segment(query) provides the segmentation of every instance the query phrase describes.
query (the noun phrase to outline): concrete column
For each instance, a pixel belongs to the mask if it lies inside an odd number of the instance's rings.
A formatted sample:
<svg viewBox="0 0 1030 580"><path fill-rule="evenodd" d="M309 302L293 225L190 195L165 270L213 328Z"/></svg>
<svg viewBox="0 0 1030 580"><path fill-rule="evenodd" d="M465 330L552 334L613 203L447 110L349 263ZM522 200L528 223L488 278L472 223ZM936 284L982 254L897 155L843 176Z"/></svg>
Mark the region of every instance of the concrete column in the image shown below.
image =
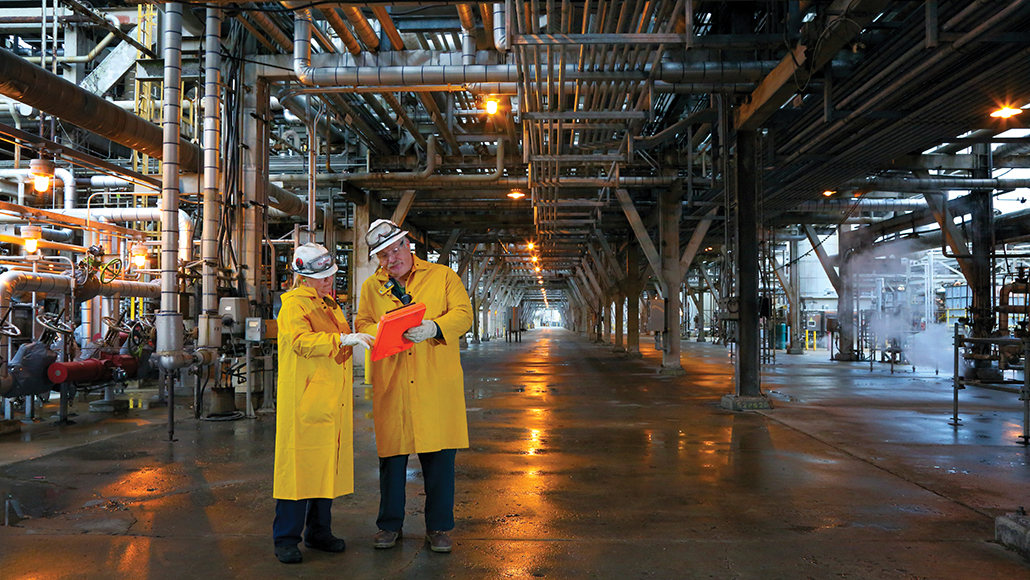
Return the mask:
<svg viewBox="0 0 1030 580"><path fill-rule="evenodd" d="M855 351L856 337L855 319L856 305L855 286L853 262L854 249L847 245L848 236L840 236L840 248L839 253L842 258L840 268L838 302L838 351L834 356L835 360L846 361L853 361L858 359Z"/></svg>
<svg viewBox="0 0 1030 580"><path fill-rule="evenodd" d="M739 309L737 358L735 368L735 394L724 396L722 403L724 407L735 410L770 408L769 402L760 389L759 281L758 206L759 189L758 160L758 133L753 131L737 131L737 141L735 193L737 200L736 246L737 294Z"/></svg>
<svg viewBox="0 0 1030 580"><path fill-rule="evenodd" d="M803 336L801 304L800 277L799 250L799 241L793 238L789 243L789 286L794 298L789 301L792 306L790 310L788 323L790 328L789 344L787 354L803 354Z"/></svg>
<svg viewBox="0 0 1030 580"><path fill-rule="evenodd" d="M602 314L603 318L602 323L602 333L603 333L599 342L604 343L612 343L612 302L609 298L605 298L602 310Z"/></svg>
<svg viewBox="0 0 1030 580"><path fill-rule="evenodd" d="M639 267L639 247L635 240L630 240L627 246L626 270L627 278L627 328L626 351L632 356L640 357L640 295L642 288L638 281L640 276Z"/></svg>
<svg viewBox="0 0 1030 580"><path fill-rule="evenodd" d="M617 294L614 306L614 313L615 317L614 326L614 331L613 352L625 352L623 323L624 317L624 309L626 297L622 294Z"/></svg>
<svg viewBox="0 0 1030 580"><path fill-rule="evenodd" d="M682 180L676 180L672 187L662 190L659 194L659 209L661 216L661 274L667 290L665 300L665 340L663 352L661 374L684 374L680 357L680 339L679 334L680 312L680 284L683 276L680 267L679 243L682 208L680 201L682 197Z"/></svg>

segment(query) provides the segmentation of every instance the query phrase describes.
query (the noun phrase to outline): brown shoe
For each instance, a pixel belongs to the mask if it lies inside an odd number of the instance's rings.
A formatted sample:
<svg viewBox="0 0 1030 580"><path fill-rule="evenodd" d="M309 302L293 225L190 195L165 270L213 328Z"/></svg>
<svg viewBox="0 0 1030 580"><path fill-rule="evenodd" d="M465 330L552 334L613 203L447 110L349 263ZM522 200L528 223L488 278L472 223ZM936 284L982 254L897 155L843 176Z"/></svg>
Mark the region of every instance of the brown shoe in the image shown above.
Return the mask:
<svg viewBox="0 0 1030 580"><path fill-rule="evenodd" d="M446 532L440 531L428 531L426 535L426 540L429 544L432 551L442 553L448 553L452 551L452 540Z"/></svg>
<svg viewBox="0 0 1030 580"><path fill-rule="evenodd" d="M388 549L394 547L398 540L402 538L402 531L396 531L380 530L373 536L373 547L377 549Z"/></svg>

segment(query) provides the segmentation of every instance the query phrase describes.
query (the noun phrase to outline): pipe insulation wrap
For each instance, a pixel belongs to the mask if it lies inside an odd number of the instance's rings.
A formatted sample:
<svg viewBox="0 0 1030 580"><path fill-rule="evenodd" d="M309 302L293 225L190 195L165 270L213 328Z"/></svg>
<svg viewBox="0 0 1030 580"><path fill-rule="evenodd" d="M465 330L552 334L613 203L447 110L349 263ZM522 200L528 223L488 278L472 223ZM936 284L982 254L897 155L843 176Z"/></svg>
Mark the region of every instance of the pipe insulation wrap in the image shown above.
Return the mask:
<svg viewBox="0 0 1030 580"><path fill-rule="evenodd" d="M156 125L123 110L118 106L81 88L76 85L33 64L5 49L0 48L0 94L9 97L120 144L156 158L162 158L162 131ZM201 149L176 135L172 137L182 144L182 165L194 172L199 166Z"/></svg>

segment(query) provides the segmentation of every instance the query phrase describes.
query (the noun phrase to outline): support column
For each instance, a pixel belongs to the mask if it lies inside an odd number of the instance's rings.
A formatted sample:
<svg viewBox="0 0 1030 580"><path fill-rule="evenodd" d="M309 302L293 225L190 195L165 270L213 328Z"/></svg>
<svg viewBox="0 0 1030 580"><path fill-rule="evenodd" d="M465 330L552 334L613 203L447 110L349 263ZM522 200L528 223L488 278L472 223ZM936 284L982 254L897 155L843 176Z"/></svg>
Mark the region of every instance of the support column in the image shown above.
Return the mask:
<svg viewBox="0 0 1030 580"><path fill-rule="evenodd" d="M614 331L613 352L625 352L623 329L623 325L625 296L622 294L617 294L614 309L615 320Z"/></svg>
<svg viewBox="0 0 1030 580"><path fill-rule="evenodd" d="M771 408L768 398L763 395L760 388L759 280L758 207L759 187L758 162L758 133L754 131L738 131L736 145L736 179L734 190L737 199L736 252L738 315L737 358L735 368L735 393L723 397L721 406L733 410L764 409Z"/></svg>
<svg viewBox="0 0 1030 580"><path fill-rule="evenodd" d="M794 295L790 301L791 306L789 316L790 336L787 354L803 354L803 338L801 304L800 277L799 250L799 242L796 238L789 241L789 259L790 263L789 278L790 291Z"/></svg>
<svg viewBox="0 0 1030 580"><path fill-rule="evenodd" d="M660 373L667 375L680 375L685 374L680 358L680 286L683 275L680 269L679 241L680 237L680 224L682 213L682 181L678 180L673 183L672 187L659 192L659 209L661 216L661 275L665 282L666 293L665 300L665 339Z"/></svg>
<svg viewBox="0 0 1030 580"><path fill-rule="evenodd" d="M640 350L640 294L643 286L639 283L639 247L635 241L631 239L627 245L626 270L627 296L627 328L626 351L630 356L637 358L642 357Z"/></svg>
<svg viewBox="0 0 1030 580"><path fill-rule="evenodd" d="M612 325L612 302L610 298L604 298L604 302L602 310L602 314L603 318L602 323L602 335L599 341L600 343L607 344L611 343Z"/></svg>
<svg viewBox="0 0 1030 580"><path fill-rule="evenodd" d="M856 303L853 257L855 252L848 241L849 237L841 234L839 255L841 256L838 295L838 351L834 356L834 360L845 361L857 361L857 355L855 351L856 339L856 327L855 323Z"/></svg>
<svg viewBox="0 0 1030 580"><path fill-rule="evenodd" d="M972 201L969 235L972 259L972 278L968 282L972 296L972 304L970 310L972 318L972 336L978 338L989 337L995 326L995 317L993 311L992 256L994 247L993 238L993 206L992 191L988 189L975 189L968 194ZM972 150L977 159L977 165L973 172L973 178L990 178L990 169L987 160L989 152L987 143L973 145ZM989 345L979 345L974 351L984 354L988 353ZM977 368L992 366L991 361L978 361Z"/></svg>

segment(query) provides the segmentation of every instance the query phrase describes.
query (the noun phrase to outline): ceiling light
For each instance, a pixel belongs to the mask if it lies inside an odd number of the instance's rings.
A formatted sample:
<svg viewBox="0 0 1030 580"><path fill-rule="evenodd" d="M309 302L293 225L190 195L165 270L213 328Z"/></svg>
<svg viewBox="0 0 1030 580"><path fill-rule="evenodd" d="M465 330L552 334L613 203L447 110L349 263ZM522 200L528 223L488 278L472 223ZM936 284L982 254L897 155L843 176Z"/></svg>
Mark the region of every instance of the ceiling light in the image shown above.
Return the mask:
<svg viewBox="0 0 1030 580"><path fill-rule="evenodd" d="M538 265L536 268L535 266L535 271L538 272L542 271L541 270L541 269Z"/></svg>
<svg viewBox="0 0 1030 580"><path fill-rule="evenodd" d="M835 194L836 192L831 190L827 190L823 192L822 195L826 197L829 197Z"/></svg>
<svg viewBox="0 0 1030 580"><path fill-rule="evenodd" d="M50 185L50 181L54 174L55 167L54 162L46 159L34 159L30 161L30 167L29 174L33 181L34 189L38 192L46 191Z"/></svg>
<svg viewBox="0 0 1030 580"><path fill-rule="evenodd" d="M522 198L526 196L525 195L524 193L518 190L513 190L506 195L513 200L517 200Z"/></svg>
<svg viewBox="0 0 1030 580"><path fill-rule="evenodd" d="M533 250L535 248L535 244L532 242L528 242L527 246L529 250Z"/></svg>
<svg viewBox="0 0 1030 580"><path fill-rule="evenodd" d="M491 97L486 99L485 104L486 111L488 115L492 115L496 114L498 110L499 102L496 98Z"/></svg>
<svg viewBox="0 0 1030 580"><path fill-rule="evenodd" d="M538 257L536 256L532 256L531 259L534 263L538 261Z"/></svg>
<svg viewBox="0 0 1030 580"><path fill-rule="evenodd" d="M42 228L39 226L27 225L21 227L21 234L24 239L24 246L27 253L31 254L36 252L38 248L38 243L42 236Z"/></svg>
<svg viewBox="0 0 1030 580"><path fill-rule="evenodd" d="M1008 107L1010 106L1003 106L1002 108L992 112L990 116L994 118L1003 118L1005 119L1010 118L1021 113L1023 109Z"/></svg>
<svg viewBox="0 0 1030 580"><path fill-rule="evenodd" d="M133 265L138 269L143 269L147 264L148 252L145 245L141 243L137 243L132 245L131 254L131 260Z"/></svg>

